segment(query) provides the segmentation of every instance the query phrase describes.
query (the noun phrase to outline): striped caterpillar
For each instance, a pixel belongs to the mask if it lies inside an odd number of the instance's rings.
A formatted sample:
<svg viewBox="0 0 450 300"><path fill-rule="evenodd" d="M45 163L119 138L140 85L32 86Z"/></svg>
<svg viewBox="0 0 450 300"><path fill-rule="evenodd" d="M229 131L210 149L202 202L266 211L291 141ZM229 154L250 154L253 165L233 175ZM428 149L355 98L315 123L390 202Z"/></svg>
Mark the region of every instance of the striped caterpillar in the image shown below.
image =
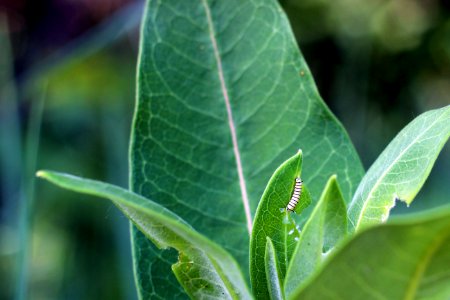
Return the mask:
<svg viewBox="0 0 450 300"><path fill-rule="evenodd" d="M289 211L294 211L297 204L300 198L302 190L302 181L300 177L297 177L295 180L295 184L293 193L289 202L286 207L286 210Z"/></svg>

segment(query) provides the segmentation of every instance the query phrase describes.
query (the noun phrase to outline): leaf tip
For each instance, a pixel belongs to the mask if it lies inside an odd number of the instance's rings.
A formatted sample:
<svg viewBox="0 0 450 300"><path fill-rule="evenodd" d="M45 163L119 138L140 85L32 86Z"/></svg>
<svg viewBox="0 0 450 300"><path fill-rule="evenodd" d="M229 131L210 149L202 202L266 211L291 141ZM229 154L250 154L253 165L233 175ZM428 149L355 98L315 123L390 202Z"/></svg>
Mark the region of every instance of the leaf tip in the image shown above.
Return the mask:
<svg viewBox="0 0 450 300"><path fill-rule="evenodd" d="M54 183L55 181L55 176L56 174L54 172L46 170L40 170L36 172L36 177L49 181Z"/></svg>
<svg viewBox="0 0 450 300"><path fill-rule="evenodd" d="M300 177L301 173L302 166L303 160L303 154L302 149L298 149L297 153L292 158L296 160L298 165L297 166L297 177Z"/></svg>
<svg viewBox="0 0 450 300"><path fill-rule="evenodd" d="M46 176L46 172L42 170L40 170L36 172L36 177L43 178L47 177Z"/></svg>
<svg viewBox="0 0 450 300"><path fill-rule="evenodd" d="M337 174L334 174L330 176L325 186L324 190L327 190L331 188L335 188L334 189L338 188L339 185L337 179Z"/></svg>

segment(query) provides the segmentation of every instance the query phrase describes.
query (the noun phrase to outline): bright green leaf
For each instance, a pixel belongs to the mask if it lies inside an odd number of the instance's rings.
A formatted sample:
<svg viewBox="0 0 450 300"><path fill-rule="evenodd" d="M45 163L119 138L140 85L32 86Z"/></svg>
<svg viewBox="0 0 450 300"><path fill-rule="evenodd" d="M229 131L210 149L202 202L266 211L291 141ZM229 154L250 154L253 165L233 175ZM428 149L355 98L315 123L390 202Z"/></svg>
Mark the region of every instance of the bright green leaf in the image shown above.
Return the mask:
<svg viewBox="0 0 450 300"><path fill-rule="evenodd" d="M383 222L388 218L390 210L398 200L405 201L409 206L427 178L440 151L450 136L450 105L443 108L426 112L416 118L401 131L387 147L371 167L361 182L348 209L350 222L355 230L367 225Z"/></svg>
<svg viewBox="0 0 450 300"><path fill-rule="evenodd" d="M314 272L333 248L347 233L347 218L345 202L337 182L336 176L332 176L327 183L320 199L302 230L300 238L289 264L285 282L285 293L288 296Z"/></svg>
<svg viewBox="0 0 450 300"><path fill-rule="evenodd" d="M143 22L138 71L137 102L130 150L130 189L165 206L190 223L195 229L226 248L244 268L248 263L248 250L249 228L261 195L274 169L296 150L302 148L309 163L304 170L312 196L317 198L328 177L337 171L344 194L349 200L362 176L362 168L357 155L344 129L321 100L308 67L299 51L286 17L276 0L243 1L239 0L185 0L148 0ZM134 254L139 288L150 287L148 270L155 265L148 243L135 232ZM151 268L154 278L170 272L170 268Z"/></svg>
<svg viewBox="0 0 450 300"><path fill-rule="evenodd" d="M290 216L290 212L284 211L290 199L294 188L296 178L300 176L302 168L302 151L297 151L299 152L284 163L275 171L266 188L256 212L250 247L250 275L254 294L257 299L269 298L269 293L265 269L265 253L267 237L272 240L278 259L281 279L283 280L289 260L299 237L299 233L294 222ZM300 197L298 205L302 206L303 197Z"/></svg>
<svg viewBox="0 0 450 300"><path fill-rule="evenodd" d="M408 300L417 299L450 299L450 207L439 210L395 219L390 221L386 224L370 227L357 233L355 237L349 240L326 260L319 272L304 285L294 292L291 299L313 300L318 299L404 299Z"/></svg>
<svg viewBox="0 0 450 300"><path fill-rule="evenodd" d="M186 262L185 256L192 260L192 264L197 268L196 272L204 275L202 283L208 284L203 289L199 288L194 295L220 298L241 299L250 299L251 297L240 269L234 259L221 247L195 231L189 224L165 208L141 196L119 187L97 181L85 179L65 174L40 170L37 175L61 187L78 192L109 199L125 214L142 233L160 248L175 248L182 254L179 264ZM183 274L188 277L189 272ZM202 270L197 269L200 265Z"/></svg>
<svg viewBox="0 0 450 300"><path fill-rule="evenodd" d="M270 298L272 300L279 300L284 299L283 292L283 287L282 282L280 276L280 269L277 256L275 252L274 246L270 238L268 236L267 239L265 253L265 268L267 280L267 284L269 292Z"/></svg>

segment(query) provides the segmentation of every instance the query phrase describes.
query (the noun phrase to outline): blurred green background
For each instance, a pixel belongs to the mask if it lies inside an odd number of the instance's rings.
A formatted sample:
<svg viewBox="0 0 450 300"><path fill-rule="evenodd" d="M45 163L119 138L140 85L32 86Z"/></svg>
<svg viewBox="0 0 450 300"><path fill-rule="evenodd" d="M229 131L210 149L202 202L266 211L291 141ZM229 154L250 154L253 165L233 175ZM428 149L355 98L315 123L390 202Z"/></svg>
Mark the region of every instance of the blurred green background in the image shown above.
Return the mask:
<svg viewBox="0 0 450 300"><path fill-rule="evenodd" d="M110 182L127 187L127 161L128 140L135 96L135 72L143 1L123 0L0 0L0 299L135 299L127 221L112 205L34 181L35 169L54 169ZM450 5L448 1L430 0L280 0L291 22L300 47L314 75L321 95L347 129L367 169L402 127L419 114L427 110L450 104ZM450 150L447 144L418 198L409 209L399 204L393 213L405 213L433 207L448 202L450 193Z"/></svg>

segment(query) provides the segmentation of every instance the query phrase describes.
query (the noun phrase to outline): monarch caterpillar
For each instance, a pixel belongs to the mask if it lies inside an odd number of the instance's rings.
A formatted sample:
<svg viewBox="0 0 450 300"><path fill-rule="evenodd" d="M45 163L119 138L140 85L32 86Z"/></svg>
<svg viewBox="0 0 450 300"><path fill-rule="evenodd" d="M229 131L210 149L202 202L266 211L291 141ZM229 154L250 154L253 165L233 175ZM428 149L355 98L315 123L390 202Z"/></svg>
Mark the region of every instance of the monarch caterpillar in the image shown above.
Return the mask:
<svg viewBox="0 0 450 300"><path fill-rule="evenodd" d="M297 177L295 180L295 184L293 193L289 202L286 207L286 210L289 211L294 211L297 204L300 198L302 190L302 183L303 183L300 177Z"/></svg>

